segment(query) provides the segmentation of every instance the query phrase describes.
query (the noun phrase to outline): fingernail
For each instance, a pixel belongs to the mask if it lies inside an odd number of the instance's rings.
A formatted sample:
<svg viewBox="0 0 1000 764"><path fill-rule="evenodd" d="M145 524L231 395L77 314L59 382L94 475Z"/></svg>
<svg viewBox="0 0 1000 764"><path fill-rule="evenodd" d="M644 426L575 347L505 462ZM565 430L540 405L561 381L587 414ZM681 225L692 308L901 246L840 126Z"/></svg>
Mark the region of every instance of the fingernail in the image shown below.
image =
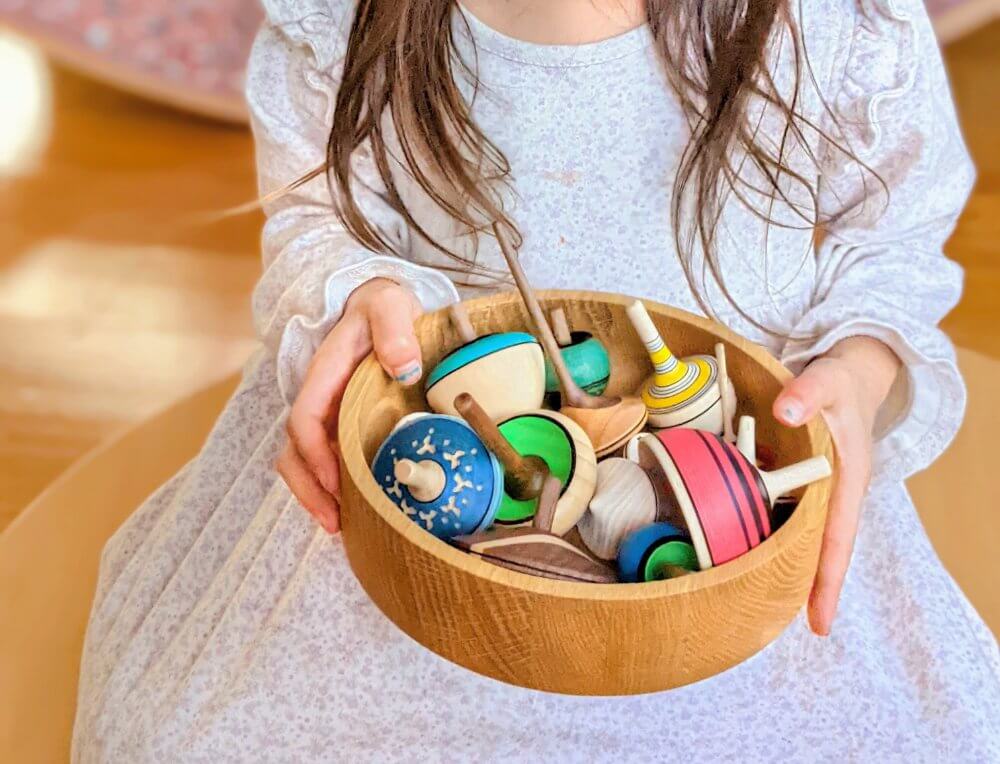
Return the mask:
<svg viewBox="0 0 1000 764"><path fill-rule="evenodd" d="M393 370L394 379L401 384L408 384L416 380L421 375L421 365L419 361L413 361L408 364Z"/></svg>
<svg viewBox="0 0 1000 764"><path fill-rule="evenodd" d="M337 529L335 521L333 519L326 517L322 517L320 520L320 524L323 529L330 535L335 535L338 529Z"/></svg>
<svg viewBox="0 0 1000 764"><path fill-rule="evenodd" d="M804 407L800 402L794 399L786 399L782 406L782 414L785 420L789 424L799 424L804 416Z"/></svg>

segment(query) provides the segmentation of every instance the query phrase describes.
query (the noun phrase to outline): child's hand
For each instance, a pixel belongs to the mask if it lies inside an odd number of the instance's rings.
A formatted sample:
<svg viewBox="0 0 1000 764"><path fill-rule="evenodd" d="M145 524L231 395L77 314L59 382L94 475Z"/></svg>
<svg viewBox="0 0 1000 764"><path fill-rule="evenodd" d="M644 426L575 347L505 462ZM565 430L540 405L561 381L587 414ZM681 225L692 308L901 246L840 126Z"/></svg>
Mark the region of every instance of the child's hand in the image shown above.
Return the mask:
<svg viewBox="0 0 1000 764"><path fill-rule="evenodd" d="M851 557L862 503L870 478L873 428L877 411L887 396L901 363L885 344L869 337L850 337L838 343L824 356L815 360L795 379L789 382L774 403L773 411L778 420L790 426L802 425L820 413L824 416L836 447L838 462L837 480L832 493L816 577L809 600L808 613L811 628L817 635L828 636L833 622L841 589Z"/></svg>
<svg viewBox="0 0 1000 764"><path fill-rule="evenodd" d="M420 350L412 326L422 307L411 291L387 279L373 279L354 291L347 302L342 316L315 353L301 389L293 405L286 425L288 441L277 463L277 470L299 501L330 534L339 532L340 475L335 443L337 419L343 394L352 373L373 347L378 360L389 375L403 384L412 385L420 379L422 373Z"/></svg>

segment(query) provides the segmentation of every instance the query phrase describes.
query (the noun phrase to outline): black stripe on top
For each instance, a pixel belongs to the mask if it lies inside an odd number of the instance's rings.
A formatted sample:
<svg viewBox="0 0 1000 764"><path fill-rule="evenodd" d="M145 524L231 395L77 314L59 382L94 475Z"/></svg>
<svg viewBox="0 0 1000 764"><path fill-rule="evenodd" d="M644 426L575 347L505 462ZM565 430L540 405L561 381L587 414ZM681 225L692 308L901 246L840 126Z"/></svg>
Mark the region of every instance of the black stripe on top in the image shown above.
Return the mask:
<svg viewBox="0 0 1000 764"><path fill-rule="evenodd" d="M717 456L711 447L706 434L702 431L698 431L699 436L705 444L706 449L714 461L726 487L745 539L746 545L748 549L753 546L733 487L722 465Z"/></svg>
<svg viewBox="0 0 1000 764"><path fill-rule="evenodd" d="M743 471L740 466L736 456L731 448L722 448L726 454L736 473L741 484L748 501L754 521L758 531L759 544L765 539L764 530L760 516L760 506L753 495L749 484ZM762 497L766 497L766 492L762 492Z"/></svg>

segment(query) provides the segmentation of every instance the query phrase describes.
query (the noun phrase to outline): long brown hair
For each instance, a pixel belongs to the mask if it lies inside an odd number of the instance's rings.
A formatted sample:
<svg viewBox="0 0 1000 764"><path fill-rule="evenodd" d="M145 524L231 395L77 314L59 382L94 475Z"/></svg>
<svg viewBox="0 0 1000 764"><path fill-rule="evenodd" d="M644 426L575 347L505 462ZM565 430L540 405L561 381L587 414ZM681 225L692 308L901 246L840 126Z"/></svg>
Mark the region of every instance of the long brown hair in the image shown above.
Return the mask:
<svg viewBox="0 0 1000 764"><path fill-rule="evenodd" d="M674 187L672 217L677 249L694 296L711 315L702 293L707 270L742 316L766 332L774 333L738 308L726 287L715 249L715 229L726 201L733 195L771 225L815 228L823 224L814 183L788 161L791 150L803 153L818 167L809 138L819 134L830 145L856 159L845 144L824 133L799 110L798 101L802 83L814 80L788 0L646 0L646 18L658 52L689 123L691 136L680 162ZM450 258L455 274L499 276L433 238L414 218L402 200L391 167L397 159L428 196L475 237L498 222L520 243L518 228L503 207L501 188L511 180L507 158L474 123L455 77L466 76L476 83L475 63L458 57L452 15L459 12L457 0L359 0L351 29L327 149L327 163L295 184L326 174L343 224L360 243L376 251L393 251L395 245L366 218L352 191L357 179L351 165L357 149L367 146L390 203L415 233ZM790 40L795 83L783 93L767 66L770 48ZM752 101L779 117L782 135L759 137L760 123L748 118ZM772 212L778 202L798 220L779 220ZM695 272L695 252L703 252L700 277ZM401 147L402 157L392 155L390 145Z"/></svg>

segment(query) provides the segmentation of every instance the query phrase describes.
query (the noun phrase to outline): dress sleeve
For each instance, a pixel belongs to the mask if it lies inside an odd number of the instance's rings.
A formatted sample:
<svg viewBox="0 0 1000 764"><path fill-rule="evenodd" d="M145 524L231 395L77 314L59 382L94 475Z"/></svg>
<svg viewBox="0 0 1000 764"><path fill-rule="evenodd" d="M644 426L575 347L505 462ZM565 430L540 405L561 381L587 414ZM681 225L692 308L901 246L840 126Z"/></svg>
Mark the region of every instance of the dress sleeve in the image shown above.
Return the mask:
<svg viewBox="0 0 1000 764"><path fill-rule="evenodd" d="M262 233L263 273L251 299L255 328L262 342L276 357L278 383L284 400L290 404L297 395L314 352L341 315L348 296L361 284L375 277L389 278L410 288L428 311L459 299L454 285L444 274L397 257L369 251L356 241L337 218L327 179L322 176L263 205L267 219ZM353 2L342 0L265 0L266 19L255 41L248 66L246 91L256 148L259 190L263 196L290 183L323 164L344 49L353 13ZM354 192L364 213L402 253L408 251L408 231L400 216L386 202L384 188L363 145L354 159L358 181Z"/></svg>
<svg viewBox="0 0 1000 764"><path fill-rule="evenodd" d="M961 423L965 404L965 389L956 364L953 345L936 324L956 305L962 290L963 270L941 252L970 193L975 174L961 135L937 43L921 0L850 0L856 22L834 98L828 101L839 131L855 154L886 183L888 193L870 176L865 176L843 153L830 149L823 159L820 204L824 214L848 210L827 227L825 239L817 249L817 282L811 305L792 332L781 358L794 372L844 338L860 334L880 339L895 351L904 367L876 423L873 479L902 479L930 464L949 444Z"/></svg>

